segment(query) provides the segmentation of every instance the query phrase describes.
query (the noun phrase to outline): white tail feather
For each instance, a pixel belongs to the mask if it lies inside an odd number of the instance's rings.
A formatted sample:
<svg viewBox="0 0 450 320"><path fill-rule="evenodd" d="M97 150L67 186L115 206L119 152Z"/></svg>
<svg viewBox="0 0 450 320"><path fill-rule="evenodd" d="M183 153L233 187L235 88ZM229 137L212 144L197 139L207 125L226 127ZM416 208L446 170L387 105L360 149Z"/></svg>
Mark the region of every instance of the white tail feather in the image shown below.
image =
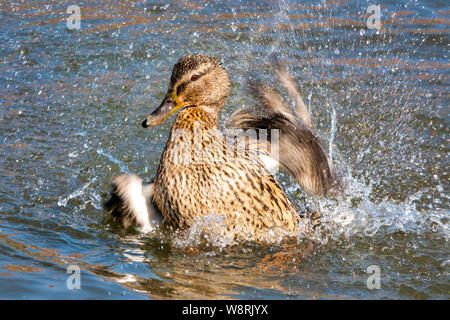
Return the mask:
<svg viewBox="0 0 450 320"><path fill-rule="evenodd" d="M113 178L113 190L110 200L105 204L105 208L123 224L126 228L132 225L139 231L145 233L153 230L162 223L163 219L160 213L151 201L153 193L153 183L143 184L142 179L133 174L124 174Z"/></svg>

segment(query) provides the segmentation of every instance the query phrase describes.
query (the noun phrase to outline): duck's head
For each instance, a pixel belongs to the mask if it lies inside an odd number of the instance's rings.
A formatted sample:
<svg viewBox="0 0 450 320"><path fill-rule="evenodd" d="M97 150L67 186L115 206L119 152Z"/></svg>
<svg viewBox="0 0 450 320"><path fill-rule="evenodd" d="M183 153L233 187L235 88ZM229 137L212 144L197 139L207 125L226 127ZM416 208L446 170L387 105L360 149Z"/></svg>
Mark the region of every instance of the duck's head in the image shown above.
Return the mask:
<svg viewBox="0 0 450 320"><path fill-rule="evenodd" d="M183 56L174 66L170 80L168 91L161 105L148 116L142 123L142 127L154 126L163 122L176 112L181 109L189 107L196 107L201 108L212 116L217 118L229 95L230 82L226 72L216 58L200 54Z"/></svg>

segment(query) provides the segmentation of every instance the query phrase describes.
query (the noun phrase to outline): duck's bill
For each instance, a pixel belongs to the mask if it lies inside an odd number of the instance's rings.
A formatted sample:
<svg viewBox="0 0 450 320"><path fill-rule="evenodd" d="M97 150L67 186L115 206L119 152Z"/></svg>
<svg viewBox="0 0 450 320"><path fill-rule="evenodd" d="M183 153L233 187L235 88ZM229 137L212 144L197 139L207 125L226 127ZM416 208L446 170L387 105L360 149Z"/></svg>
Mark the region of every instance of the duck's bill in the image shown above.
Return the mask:
<svg viewBox="0 0 450 320"><path fill-rule="evenodd" d="M142 127L146 128L150 126L155 126L160 124L166 120L184 105L181 103L177 103L169 93L159 107L155 110L142 122Z"/></svg>

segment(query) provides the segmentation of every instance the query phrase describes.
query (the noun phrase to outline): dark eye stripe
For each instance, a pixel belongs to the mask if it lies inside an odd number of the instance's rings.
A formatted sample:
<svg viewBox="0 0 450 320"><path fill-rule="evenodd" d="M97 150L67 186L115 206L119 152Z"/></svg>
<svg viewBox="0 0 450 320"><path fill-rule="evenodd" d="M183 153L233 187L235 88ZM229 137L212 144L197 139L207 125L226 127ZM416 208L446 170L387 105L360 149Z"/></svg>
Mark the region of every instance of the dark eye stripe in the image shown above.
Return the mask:
<svg viewBox="0 0 450 320"><path fill-rule="evenodd" d="M181 94L184 90L186 86L187 83L182 83L177 87L176 92L177 95ZM205 73L197 74L196 74L191 77L191 81L196 81L202 76L206 74L208 72L203 72Z"/></svg>
<svg viewBox="0 0 450 320"><path fill-rule="evenodd" d="M203 71L203 72L199 74L195 74L191 77L191 81L196 81L201 77L208 73L211 70L209 69L205 71Z"/></svg>
<svg viewBox="0 0 450 320"><path fill-rule="evenodd" d="M181 84L177 87L176 92L177 96L178 95L183 91L184 91L184 90L186 86L186 84Z"/></svg>

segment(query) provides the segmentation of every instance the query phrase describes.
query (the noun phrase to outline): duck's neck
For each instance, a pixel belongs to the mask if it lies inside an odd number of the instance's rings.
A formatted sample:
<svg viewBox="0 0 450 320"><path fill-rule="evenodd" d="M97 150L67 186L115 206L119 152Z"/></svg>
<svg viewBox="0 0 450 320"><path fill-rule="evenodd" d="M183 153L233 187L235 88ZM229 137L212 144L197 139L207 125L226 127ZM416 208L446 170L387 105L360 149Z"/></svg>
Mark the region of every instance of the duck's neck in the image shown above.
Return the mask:
<svg viewBox="0 0 450 320"><path fill-rule="evenodd" d="M170 162L172 169L181 165L181 166L203 164L210 160L208 157L215 154L211 151L213 147L219 148L223 147L221 134L217 127L218 123L218 114L210 111L210 109L199 107L187 107L179 112L173 125L164 151L160 163L157 174L157 182L168 172L164 165ZM217 141L217 145L212 143Z"/></svg>
<svg viewBox="0 0 450 320"><path fill-rule="evenodd" d="M185 129L190 131L194 131L194 126L197 127L200 125L203 130L207 130L217 128L218 124L218 120L219 114L212 108L205 106L193 106L185 108L179 112L173 125L172 130L181 129Z"/></svg>

